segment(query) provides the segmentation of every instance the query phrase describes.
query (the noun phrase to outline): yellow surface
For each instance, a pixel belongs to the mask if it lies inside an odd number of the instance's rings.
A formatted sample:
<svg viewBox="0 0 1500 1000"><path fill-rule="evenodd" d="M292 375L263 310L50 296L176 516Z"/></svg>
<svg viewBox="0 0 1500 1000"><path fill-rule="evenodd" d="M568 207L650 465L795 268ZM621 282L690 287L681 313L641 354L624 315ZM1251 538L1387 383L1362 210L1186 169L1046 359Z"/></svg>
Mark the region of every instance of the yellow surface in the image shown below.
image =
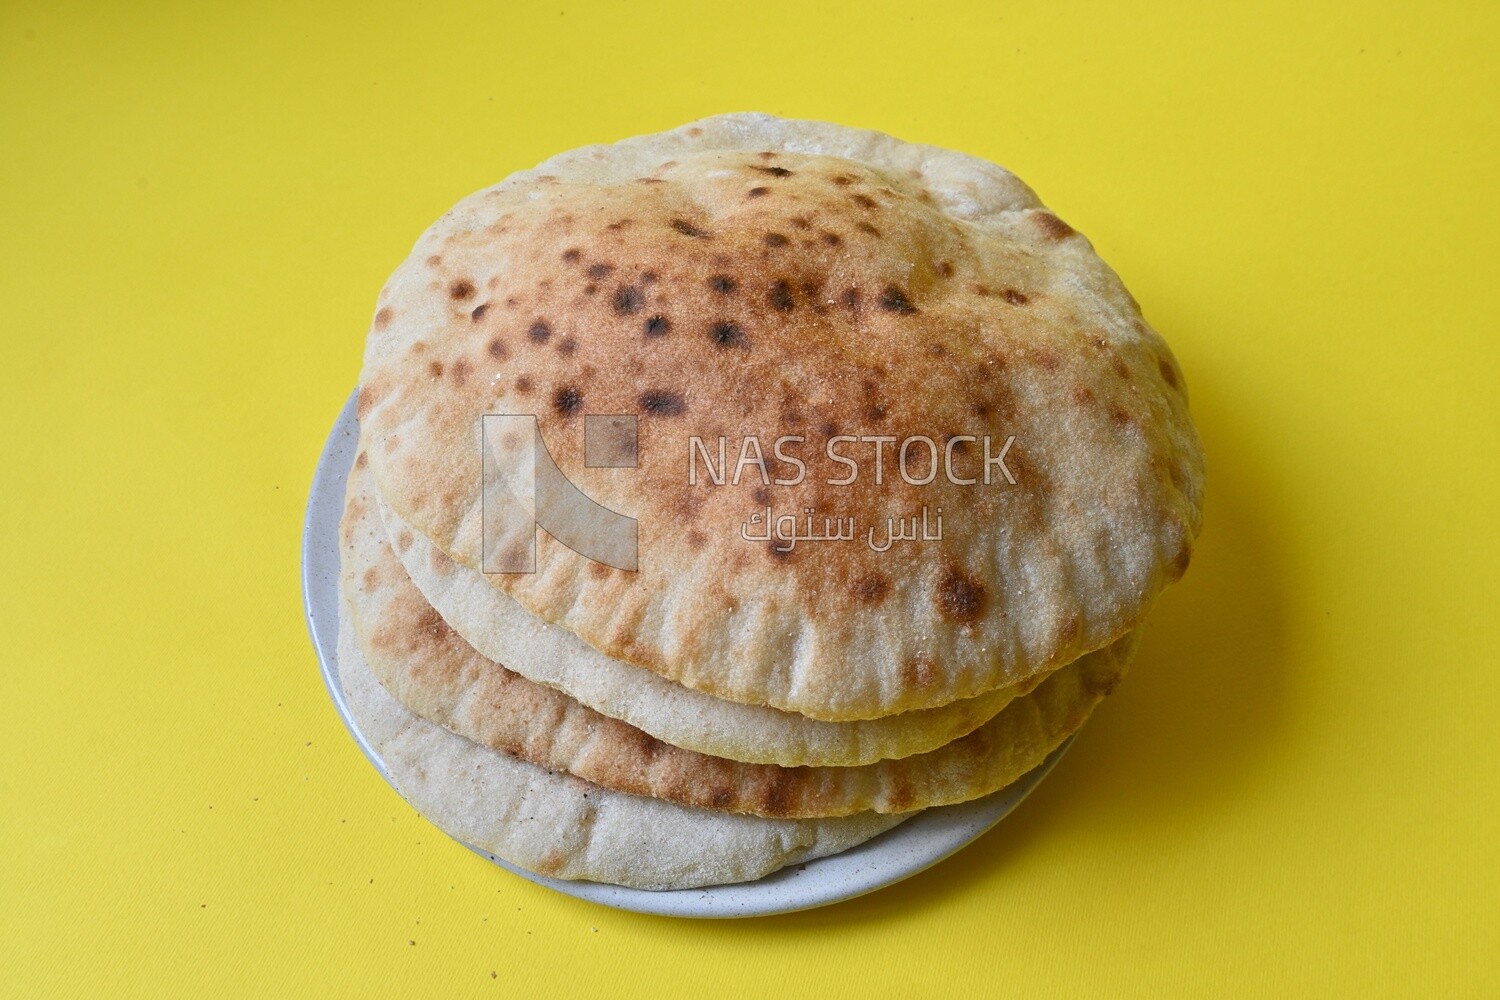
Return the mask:
<svg viewBox="0 0 1500 1000"><path fill-rule="evenodd" d="M1189 4L874 5L641 3L606 7L561 0L541 8L179 3L0 5L0 429L4 429L0 585L0 993L284 996L379 993L692 996L1075 995L1480 995L1499 978L1496 533L1500 176L1496 9L1410 4L1203 10ZM1024 809L959 857L892 890L821 912L738 924L688 923L612 912L544 891L487 865L424 824L380 782L344 733L322 689L299 607L298 550L303 504L322 439L352 382L377 289L423 227L460 196L557 151L743 108L838 120L983 154L1016 170L1116 266L1181 359L1211 461L1207 528L1188 578L1162 600L1134 672Z"/></svg>

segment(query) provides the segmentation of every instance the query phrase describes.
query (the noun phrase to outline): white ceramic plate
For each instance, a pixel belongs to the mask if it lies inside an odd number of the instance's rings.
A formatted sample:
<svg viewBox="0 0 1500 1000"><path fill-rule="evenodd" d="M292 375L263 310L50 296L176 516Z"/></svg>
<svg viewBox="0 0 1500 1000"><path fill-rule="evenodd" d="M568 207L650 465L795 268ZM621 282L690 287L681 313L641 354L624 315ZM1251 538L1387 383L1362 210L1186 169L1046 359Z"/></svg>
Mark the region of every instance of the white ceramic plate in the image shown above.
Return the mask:
<svg viewBox="0 0 1500 1000"><path fill-rule="evenodd" d="M617 908L660 915L711 918L759 916L813 908L849 899L905 879L948 857L983 834L1016 807L1058 761L1071 742L1071 737L1039 766L1003 790L972 802L926 810L893 830L841 854L791 866L754 882L697 889L654 892L605 884L549 878L521 869L478 848L469 848L519 876L569 895ZM342 513L346 478L359 440L353 395L341 411L320 457L307 508L303 539L303 594L309 629L320 660L324 682L343 721L366 756L388 782L389 777L380 758L352 720L339 679L337 653L339 555L338 526Z"/></svg>

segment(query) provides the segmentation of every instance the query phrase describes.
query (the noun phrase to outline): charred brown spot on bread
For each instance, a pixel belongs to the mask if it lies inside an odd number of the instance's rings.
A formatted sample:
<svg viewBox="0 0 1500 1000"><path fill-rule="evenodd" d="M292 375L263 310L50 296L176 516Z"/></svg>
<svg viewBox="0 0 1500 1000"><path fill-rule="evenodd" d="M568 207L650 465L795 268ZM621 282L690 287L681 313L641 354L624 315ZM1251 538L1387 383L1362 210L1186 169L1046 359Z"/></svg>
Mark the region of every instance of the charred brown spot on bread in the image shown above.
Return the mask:
<svg viewBox="0 0 1500 1000"><path fill-rule="evenodd" d="M1091 404L1095 399L1094 393L1090 387L1081 384L1074 387L1073 394L1073 398L1075 402L1081 405Z"/></svg>
<svg viewBox="0 0 1500 1000"><path fill-rule="evenodd" d="M885 804L890 811L898 813L908 811L916 800L915 790L909 781L898 771L893 773L893 777L886 791Z"/></svg>
<svg viewBox="0 0 1500 1000"><path fill-rule="evenodd" d="M881 572L873 572L866 575L856 582L854 586L854 593L857 599L866 604L873 604L881 602L889 595L891 588L891 580Z"/></svg>
<svg viewBox="0 0 1500 1000"><path fill-rule="evenodd" d="M769 489L766 486L762 485L756 487L752 492L752 500L757 504L764 505L771 503L771 497Z"/></svg>
<svg viewBox="0 0 1500 1000"><path fill-rule="evenodd" d="M919 689L929 688L937 678L938 673L936 665L930 657L919 655L908 658L903 661L900 668L902 679L908 687Z"/></svg>
<svg viewBox="0 0 1500 1000"><path fill-rule="evenodd" d="M783 247L788 245L790 241L785 235L777 232L768 232L763 236L763 241L768 247L777 248Z"/></svg>
<svg viewBox="0 0 1500 1000"><path fill-rule="evenodd" d="M634 220L627 218L622 218L608 224L605 228L609 231L619 231L632 224Z"/></svg>
<svg viewBox="0 0 1500 1000"><path fill-rule="evenodd" d="M374 324L377 329L381 329L385 327L394 315L393 310L389 307L383 307L376 312L374 319Z"/></svg>
<svg viewBox="0 0 1500 1000"><path fill-rule="evenodd" d="M662 741L641 730L630 727L621 727L633 743L638 756L648 762L654 761L667 751L668 745Z"/></svg>
<svg viewBox="0 0 1500 1000"><path fill-rule="evenodd" d="M475 285L469 279L458 279L450 284L449 289L449 294L452 299L460 301L468 298L474 295L476 290Z"/></svg>
<svg viewBox="0 0 1500 1000"><path fill-rule="evenodd" d="M1112 358L1111 366L1116 375L1123 380L1128 380L1130 375L1130 371L1127 363L1117 355Z"/></svg>
<svg viewBox="0 0 1500 1000"><path fill-rule="evenodd" d="M768 817L781 817L786 816L793 802L799 799L796 786L801 782L801 772L787 768L771 768L764 772L751 791L749 796L753 799L755 814Z"/></svg>
<svg viewBox="0 0 1500 1000"><path fill-rule="evenodd" d="M670 331L671 325L670 320L662 315L653 315L646 320L643 327L644 335L649 338L654 338L664 336Z"/></svg>
<svg viewBox="0 0 1500 1000"><path fill-rule="evenodd" d="M568 336L562 339L558 344L556 348L559 354L565 357L571 356L577 351L577 343L574 337Z"/></svg>
<svg viewBox="0 0 1500 1000"><path fill-rule="evenodd" d="M1016 306L1026 305L1029 300L1026 295L1015 289L1008 288L1002 291L1001 296L1007 303Z"/></svg>
<svg viewBox="0 0 1500 1000"><path fill-rule="evenodd" d="M843 305L852 310L858 310L861 298L860 291L857 287L851 287L841 294L840 300Z"/></svg>
<svg viewBox="0 0 1500 1000"><path fill-rule="evenodd" d="M582 251L578 248L569 248L562 253L561 258L564 262L569 264L576 263L582 258Z"/></svg>
<svg viewBox="0 0 1500 1000"><path fill-rule="evenodd" d="M1175 389L1179 387L1178 377L1171 363L1167 359L1161 358L1158 365L1161 376L1168 386Z"/></svg>
<svg viewBox="0 0 1500 1000"><path fill-rule="evenodd" d="M618 287L613 298L613 308L618 315L625 316L634 314L642 307L644 299L642 292L632 285Z"/></svg>
<svg viewBox="0 0 1500 1000"><path fill-rule="evenodd" d="M751 187L747 192L747 197L752 198L756 198L764 196L770 193L770 188L763 186Z"/></svg>
<svg viewBox="0 0 1500 1000"><path fill-rule="evenodd" d="M577 386L568 385L557 388L553 395L553 407L558 414L565 416L570 416L582 408L584 400L582 391Z"/></svg>
<svg viewBox="0 0 1500 1000"><path fill-rule="evenodd" d="M466 382L470 370L469 363L466 359L460 358L454 362L449 372L451 379L456 387L462 387Z"/></svg>
<svg viewBox="0 0 1500 1000"><path fill-rule="evenodd" d="M440 378L444 372L444 366L439 360L432 360L428 366L429 374L434 378Z"/></svg>
<svg viewBox="0 0 1500 1000"><path fill-rule="evenodd" d="M1131 419L1128 413L1123 407L1116 403L1110 405L1108 412L1110 419L1118 426L1124 427L1131 423Z"/></svg>
<svg viewBox="0 0 1500 1000"><path fill-rule="evenodd" d="M727 275L717 274L710 277L707 283L709 288L715 292L721 294L730 294L736 289L736 282Z"/></svg>
<svg viewBox="0 0 1500 1000"><path fill-rule="evenodd" d="M736 800L735 792L730 788L722 786L713 789L709 795L709 803L714 809L725 810Z"/></svg>
<svg viewBox="0 0 1500 1000"><path fill-rule="evenodd" d="M471 322L477 323L481 321L490 308L489 303L482 303L473 309L470 314L470 318Z"/></svg>
<svg viewBox="0 0 1500 1000"><path fill-rule="evenodd" d="M1018 483L1032 487L1026 497L1033 502L1042 492L1041 488L1046 485L1046 478L1042 470L1031 458L1028 452L1016 444L1007 456L1006 465ZM1038 507L1036 513L1040 513Z"/></svg>
<svg viewBox="0 0 1500 1000"><path fill-rule="evenodd" d="M537 861L537 869L540 874L551 876L555 875L562 870L566 860L566 856L560 848L552 848ZM519 752L511 754L511 756L520 756Z"/></svg>
<svg viewBox="0 0 1500 1000"><path fill-rule="evenodd" d="M596 263L588 267L585 272L588 277L596 279L600 279L609 275L614 269L613 265L606 263Z"/></svg>
<svg viewBox="0 0 1500 1000"><path fill-rule="evenodd" d="M442 262L442 257L438 254L428 255L425 262L428 267L436 268L440 266Z"/></svg>
<svg viewBox="0 0 1500 1000"><path fill-rule="evenodd" d="M531 378L523 375L516 380L515 387L516 391L520 394L525 395L529 394L535 387Z"/></svg>
<svg viewBox="0 0 1500 1000"><path fill-rule="evenodd" d="M752 165L751 169L759 172L765 174L779 178L784 178L793 176L793 171L787 168L778 166L772 166Z"/></svg>
<svg viewBox="0 0 1500 1000"><path fill-rule="evenodd" d="M366 450L361 450L356 457L355 466L357 468L362 469L368 464L368 456Z"/></svg>
<svg viewBox="0 0 1500 1000"><path fill-rule="evenodd" d="M356 414L360 419L364 418L377 400L378 396L373 388L368 384L360 387L356 400Z"/></svg>
<svg viewBox="0 0 1500 1000"><path fill-rule="evenodd" d="M857 205L866 209L873 209L878 207L878 203L867 195L861 194L856 194L851 196L851 200Z"/></svg>
<svg viewBox="0 0 1500 1000"><path fill-rule="evenodd" d="M840 174L831 178L832 182L839 186L848 186L854 182L855 178L846 174Z"/></svg>
<svg viewBox="0 0 1500 1000"><path fill-rule="evenodd" d="M951 278L955 272L955 268L951 261L944 260L938 263L934 269L936 274L943 278Z"/></svg>
<svg viewBox="0 0 1500 1000"><path fill-rule="evenodd" d="M905 292L898 286L892 284L886 286L881 293L879 301L880 307L885 311L903 314L911 314L917 312L917 307L910 302Z"/></svg>
<svg viewBox="0 0 1500 1000"><path fill-rule="evenodd" d="M519 542L513 542L505 547L500 554L500 562L505 565L525 565L531 557L531 552L526 546Z"/></svg>
<svg viewBox="0 0 1500 1000"><path fill-rule="evenodd" d="M503 360L509 357L509 351L503 340L498 336L491 339L488 343L486 349L488 354L493 358Z"/></svg>
<svg viewBox="0 0 1500 1000"><path fill-rule="evenodd" d="M680 218L672 220L670 224L673 229L684 236L695 238L708 238L709 234L686 220Z"/></svg>
<svg viewBox="0 0 1500 1000"><path fill-rule="evenodd" d="M442 638L448 630L448 626L437 611L428 604L415 612L417 617L412 623L416 631L431 638Z"/></svg>
<svg viewBox="0 0 1500 1000"><path fill-rule="evenodd" d="M771 305L778 311L789 312L795 309L795 303L791 283L785 279L774 282L769 291L768 298Z"/></svg>
<svg viewBox="0 0 1500 1000"><path fill-rule="evenodd" d="M842 238L836 233L830 231L826 231L821 234L822 241L827 245L832 247L836 247L842 244Z"/></svg>
<svg viewBox="0 0 1500 1000"><path fill-rule="evenodd" d="M1045 236L1052 240L1059 241L1067 238L1076 232L1072 227L1056 215L1049 212L1041 211L1035 213L1033 217L1037 225L1042 231Z"/></svg>
<svg viewBox="0 0 1500 1000"><path fill-rule="evenodd" d="M719 321L712 324L710 328L710 335L715 344L722 348L740 348L748 346L744 332L736 323L729 321Z"/></svg>
<svg viewBox="0 0 1500 1000"><path fill-rule="evenodd" d="M935 594L936 603L941 614L948 619L961 623L970 623L980 619L989 598L984 584L977 579L955 568L949 568L939 581Z"/></svg>
<svg viewBox="0 0 1500 1000"><path fill-rule="evenodd" d="M687 493L678 495L670 501L673 515L683 522L694 522L699 516L706 499L703 495Z"/></svg>
<svg viewBox="0 0 1500 1000"><path fill-rule="evenodd" d="M870 223L862 220L856 224L856 228L863 232L878 238L882 235L879 229Z"/></svg>
<svg viewBox="0 0 1500 1000"><path fill-rule="evenodd" d="M532 323L528 329L528 338L535 343L541 344L545 343L550 339L552 332L550 325L544 319L537 319Z"/></svg>
<svg viewBox="0 0 1500 1000"><path fill-rule="evenodd" d="M794 216L789 221L795 228L806 230L812 228L812 222L806 215L801 216Z"/></svg>
<svg viewBox="0 0 1500 1000"><path fill-rule="evenodd" d="M402 528L397 537L396 541L399 552L404 552L411 547L414 541L414 537L410 529Z"/></svg>
<svg viewBox="0 0 1500 1000"><path fill-rule="evenodd" d="M647 414L662 416L676 416L685 412L686 406L683 396L677 393L662 389L648 391L642 394L639 399L640 408Z"/></svg>

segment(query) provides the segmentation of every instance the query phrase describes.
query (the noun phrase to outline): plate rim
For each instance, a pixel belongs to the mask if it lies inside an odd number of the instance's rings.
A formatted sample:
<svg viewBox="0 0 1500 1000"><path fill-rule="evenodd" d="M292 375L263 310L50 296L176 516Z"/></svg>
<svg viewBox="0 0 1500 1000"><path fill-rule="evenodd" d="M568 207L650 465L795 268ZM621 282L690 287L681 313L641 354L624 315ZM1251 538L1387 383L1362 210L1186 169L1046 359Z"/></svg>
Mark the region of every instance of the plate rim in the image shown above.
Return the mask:
<svg viewBox="0 0 1500 1000"><path fill-rule="evenodd" d="M974 801L927 809L893 829L841 853L789 866L755 881L691 889L645 890L594 882L557 879L529 871L439 830L446 836L511 873L539 885L588 902L637 913L684 918L743 918L796 912L839 903L888 887L942 862L981 837L1015 809L1056 765L1078 735L1073 733L1035 768L1006 787ZM357 387L344 403L320 452L304 513L301 556L303 610L325 688L338 715L358 747L390 788L400 795L380 757L350 714L337 669L339 522L342 513L345 484L358 438Z"/></svg>

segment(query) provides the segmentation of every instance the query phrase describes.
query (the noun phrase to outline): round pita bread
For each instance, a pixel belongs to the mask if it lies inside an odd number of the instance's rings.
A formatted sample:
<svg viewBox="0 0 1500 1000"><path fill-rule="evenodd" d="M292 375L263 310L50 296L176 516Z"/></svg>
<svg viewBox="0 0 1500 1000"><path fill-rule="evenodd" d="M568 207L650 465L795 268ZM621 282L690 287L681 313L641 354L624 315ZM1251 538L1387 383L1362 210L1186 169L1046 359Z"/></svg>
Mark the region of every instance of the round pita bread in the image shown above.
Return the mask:
<svg viewBox="0 0 1500 1000"><path fill-rule="evenodd" d="M869 814L830 820L775 820L687 808L662 801L605 790L568 775L552 773L471 742L414 715L382 688L363 660L346 619L339 631L339 672L349 708L362 733L377 751L400 794L430 821L453 836L530 871L557 878L589 880L651 890L681 889L754 880L788 865L844 851L890 829L909 817Z"/></svg>
<svg viewBox="0 0 1500 1000"><path fill-rule="evenodd" d="M482 656L460 636L422 596L395 555L365 487L365 478L357 468L351 476L342 533L343 586L354 633L367 664L381 684L413 712L481 745L551 770L563 770L605 788L703 808L782 818L846 816L869 811L895 813L971 800L1004 787L1037 765L1083 723L1095 705L1119 680L1127 661L1134 634L1052 673L1031 695L1017 699L975 732L926 754L854 767L791 767L746 763L703 754L665 743L628 724L593 711L559 691L531 681Z"/></svg>
<svg viewBox="0 0 1500 1000"><path fill-rule="evenodd" d="M426 233L383 291L367 345L359 407L380 492L400 518L465 567L482 568L481 414L533 414L561 472L601 506L639 520L639 572L611 570L539 532L535 573L492 575L488 580L538 617L574 632L599 650L716 697L841 722L939 706L1028 680L1117 640L1142 620L1159 590L1185 570L1200 521L1203 464L1178 365L1117 278L1089 245L1006 170L971 157L841 126L732 114L654 136L566 153L462 201ZM770 480L794 478L789 463L769 461L775 439L799 435L807 476L795 485L766 484L753 462L737 484L688 475L694 437L742 458L748 437L758 441ZM779 545L744 538L747 521L760 510L852 519L870 543ZM583 457L583 421L588 414L639 414L639 468L588 468ZM944 537L875 551L878 525L941 508ZM846 469L820 457L834 436L863 438L839 447L862 464L854 483L831 485ZM893 474L899 442L932 440L932 460L919 443L907 479ZM952 482L934 458L953 440L957 481L992 472L989 485ZM887 475L877 484L872 454L884 448ZM983 458L1000 452L1014 485Z"/></svg>

